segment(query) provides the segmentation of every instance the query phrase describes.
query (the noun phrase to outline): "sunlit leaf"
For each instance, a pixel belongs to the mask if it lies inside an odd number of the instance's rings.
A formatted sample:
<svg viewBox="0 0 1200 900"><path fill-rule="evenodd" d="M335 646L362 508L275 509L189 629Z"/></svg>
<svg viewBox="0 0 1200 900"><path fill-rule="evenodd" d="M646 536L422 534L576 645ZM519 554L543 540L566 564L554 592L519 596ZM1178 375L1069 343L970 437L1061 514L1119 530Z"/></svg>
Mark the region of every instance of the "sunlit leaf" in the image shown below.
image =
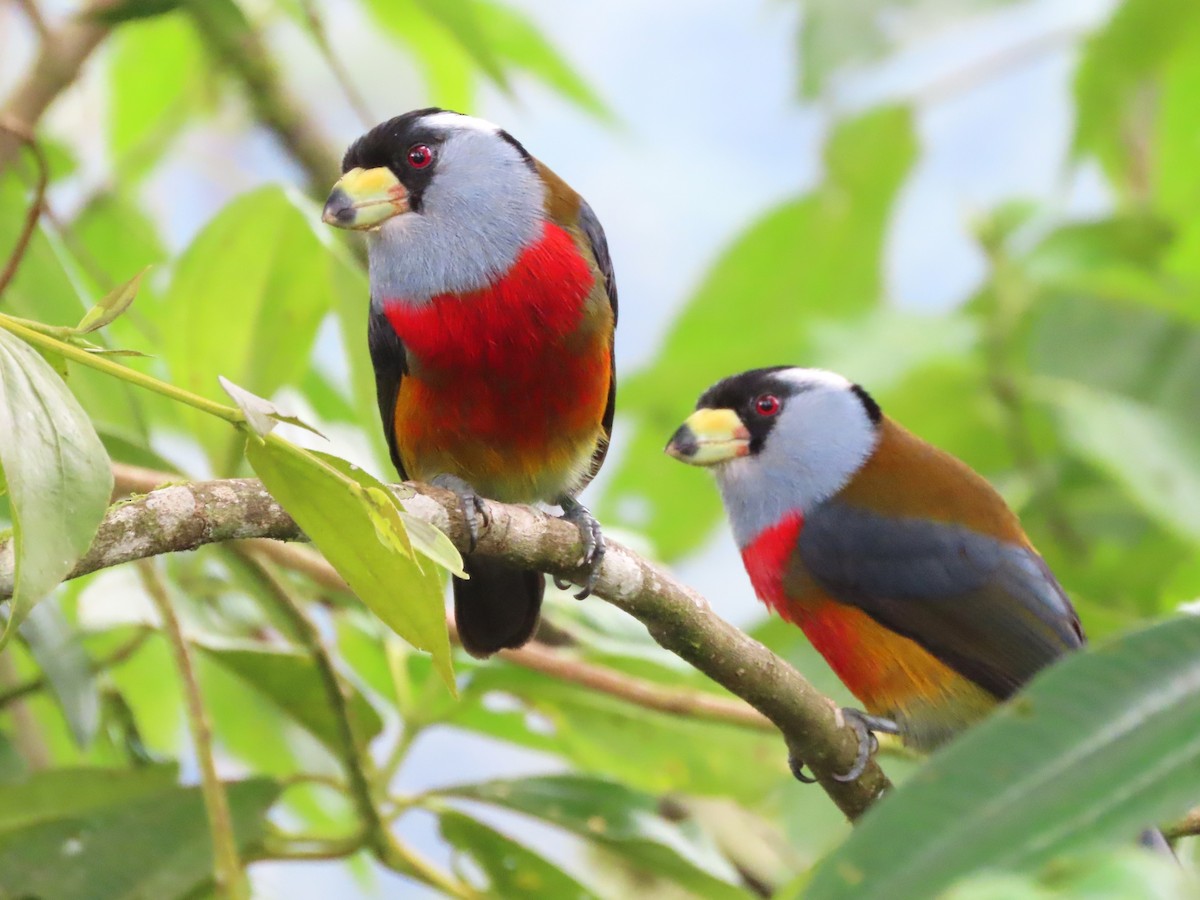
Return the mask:
<svg viewBox="0 0 1200 900"><path fill-rule="evenodd" d="M280 188L268 187L242 195L220 212L205 228L180 259L164 307L162 353L169 365L174 383L208 397L217 389L217 373L261 396L269 396L284 385L296 381L307 367L318 325L329 305L330 255L314 232L310 212L299 209ZM226 424L207 415L186 411L187 430L203 442L219 472L226 473L236 461L235 445Z"/></svg>
<svg viewBox="0 0 1200 900"><path fill-rule="evenodd" d="M131 279L113 289L88 311L76 327L82 333L92 332L109 324L128 309L136 298L141 280L148 270L144 269ZM118 352L137 352L135 351L104 351L109 353Z"/></svg>
<svg viewBox="0 0 1200 900"><path fill-rule="evenodd" d="M415 561L379 540L380 519L361 486L315 456L272 438L264 443L247 441L246 452L251 464L270 492L287 510L368 608L406 641L432 654L440 674L453 691L453 678L441 580L436 567L428 566L423 572Z"/></svg>
<svg viewBox="0 0 1200 900"><path fill-rule="evenodd" d="M936 755L908 781L878 802L858 824L848 840L819 866L804 894L807 900L844 897L850 891L857 900L937 897L952 881L982 868L1033 870L1059 854L1110 841L1132 842L1143 827L1181 813L1200 800L1200 735L1194 725L1200 716L1200 618L1186 617L1147 628L1090 651L1073 655L1042 673L1014 700Z"/></svg>
<svg viewBox="0 0 1200 900"><path fill-rule="evenodd" d="M58 374L53 371L35 350L6 331L0 329L0 436L0 464L9 490L15 538L15 574L7 621L0 644L5 643L32 607L64 578L88 549L106 511L113 485L108 457L88 417Z"/></svg>

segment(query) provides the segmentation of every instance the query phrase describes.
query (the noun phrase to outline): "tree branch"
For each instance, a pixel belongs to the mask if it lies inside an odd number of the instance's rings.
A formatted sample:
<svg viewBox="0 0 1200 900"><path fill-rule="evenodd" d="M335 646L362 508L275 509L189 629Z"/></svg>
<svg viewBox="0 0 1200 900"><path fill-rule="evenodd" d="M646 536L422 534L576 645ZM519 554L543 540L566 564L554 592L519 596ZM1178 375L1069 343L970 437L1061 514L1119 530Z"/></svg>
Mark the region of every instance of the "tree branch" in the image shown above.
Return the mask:
<svg viewBox="0 0 1200 900"><path fill-rule="evenodd" d="M77 15L70 18L59 28L44 37L37 57L26 79L19 84L0 109L0 117L14 123L26 132L33 132L44 113L56 97L77 78L86 60L109 32L110 26L95 15L114 4L116 0L95 0ZM12 162L20 146L20 141L10 134L0 133L0 173Z"/></svg>
<svg viewBox="0 0 1200 900"><path fill-rule="evenodd" d="M861 814L890 784L874 762L853 782L839 782L834 775L851 769L859 746L852 730L844 727L835 704L763 646L715 615L703 597L616 542L611 542L599 573L596 595L639 619L657 642L754 706L782 732L791 751L808 765L836 804L851 820ZM296 524L255 479L233 479L170 486L113 507L100 527L93 546L77 566L71 577L161 553L194 549L207 543L248 538L303 540ZM582 551L576 527L534 509L488 502L491 525L480 538L477 552L560 576L581 576L578 566ZM408 512L444 530L461 550L467 546L467 533L455 495L443 490L413 483L401 497ZM13 580L13 546L0 541L0 599L11 595Z"/></svg>

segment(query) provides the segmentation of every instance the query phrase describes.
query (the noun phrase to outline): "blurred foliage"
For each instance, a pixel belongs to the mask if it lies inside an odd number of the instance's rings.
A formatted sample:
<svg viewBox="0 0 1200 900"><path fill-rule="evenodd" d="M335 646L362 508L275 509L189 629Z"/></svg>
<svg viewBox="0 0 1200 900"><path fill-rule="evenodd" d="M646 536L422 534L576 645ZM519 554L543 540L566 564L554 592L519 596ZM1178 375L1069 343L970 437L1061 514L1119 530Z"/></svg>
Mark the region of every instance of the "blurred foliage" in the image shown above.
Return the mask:
<svg viewBox="0 0 1200 900"><path fill-rule="evenodd" d="M877 809L853 838L823 793L794 783L775 735L651 710L497 659L484 665L457 655L452 697L435 566L455 566L435 535L407 528L402 508L380 503L376 481L346 463L249 436L253 464L360 592L362 601L214 547L168 560L162 570L191 642L223 765L251 776L228 784L238 846L247 859L347 858L362 871L362 812L346 782L346 721L354 751L370 754L375 802L403 827L410 812L432 814L451 872L497 897L616 897L643 890L666 896L856 896L833 879L926 858L917 852L945 838L938 866L920 867L927 896L981 865L1012 871L976 873L946 897L1179 896L1179 872L1135 851L1097 856L1094 844L1200 799L1199 787L1167 764L1196 768L1187 733L1195 690L1153 719L1154 685L1188 683L1191 625L1151 627L1048 674L1042 685L1072 707L1048 721L1043 759L1019 755L1019 706L952 747ZM869 387L889 414L982 472L1006 493L1097 639L1128 631L1200 597L1200 10L1191 0L1123 0L1107 23L1078 42L1071 169L1099 168L1112 200L1106 213L1080 222L1051 203L1013 197L973 222L987 277L952 310L932 317L895 308L888 300L884 251L896 202L921 157L915 108L900 101L830 121L821 179L801 195L782 199L716 258L649 365L624 377L618 406L624 445L598 502L603 516L673 562L702 550L721 517L715 490L659 452L693 399L716 378L746 367L791 362L832 367ZM367 284L353 249L322 229L314 204L291 189L267 187L243 194L213 216L178 256L171 254L161 183L184 136L229 127L231 102L252 127L281 131L246 94L276 89L268 56L239 69L212 30L228 24L240 38L298 34L315 59L355 61L325 27L335 8L318 0L219 1L123 0L110 6L103 133L42 142L51 164L51 204L0 303L1 313L69 329L97 302L93 350L142 350L129 366L222 404L218 374L233 381L242 408L299 413L380 476L390 475L364 344ZM71 582L34 607L85 547L109 490L102 458L201 476L248 475L245 434L206 414L31 347L0 330L0 424L22 416L21 443L0 426L0 517L21 531L20 593L9 619L21 624L0 690L0 895L47 897L193 897L207 892L212 869L208 830L194 774L175 667L139 579L116 569ZM531 79L604 123L620 116L524 13L500 1L347 0L421 77L413 101L470 110L483 87L516 94ZM845 74L890 59L928 33L1005 4L1006 0L793 0L800 9L797 68L801 96L824 101ZM570 643L559 653L662 687L718 691L610 609L550 596L547 617ZM1071 754L1125 711L1152 718L1136 754L1099 753L1063 783L1072 789L1006 812L1005 857L962 822L994 791L999 757L1031 777ZM429 741L461 747L460 781L415 795L402 788L410 753ZM836 697L848 699L796 630L775 618L753 633ZM0 173L0 254L15 245L32 192L32 171L23 164ZM483 740L498 753L518 748L540 764L540 776L479 782L469 762ZM105 144L105 178L81 181L78 141ZM1119 817L1077 817L1120 785ZM1041 845L1073 856L1019 851L1050 832L1070 838ZM887 757L889 774L904 782L916 765ZM311 615L311 633L298 625L281 593ZM131 308L121 287L149 265ZM1120 655L1132 646L1154 664L1138 667ZM281 425L277 431L315 447L320 440ZM438 664L396 635L438 651ZM1168 648L1138 643L1168 633Z"/></svg>

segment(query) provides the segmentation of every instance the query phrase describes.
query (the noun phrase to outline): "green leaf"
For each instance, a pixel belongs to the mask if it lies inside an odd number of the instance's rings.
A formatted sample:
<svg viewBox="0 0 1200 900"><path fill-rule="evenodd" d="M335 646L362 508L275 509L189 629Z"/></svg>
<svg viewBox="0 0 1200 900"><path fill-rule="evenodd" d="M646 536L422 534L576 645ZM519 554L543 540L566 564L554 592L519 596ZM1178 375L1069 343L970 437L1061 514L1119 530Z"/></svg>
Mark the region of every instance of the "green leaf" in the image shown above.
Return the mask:
<svg viewBox="0 0 1200 900"><path fill-rule="evenodd" d="M203 48L187 16L182 14L161 15L180 5L180 0L127 0L113 11L130 11L135 6L154 9L147 14L159 17L125 25L114 34L109 73L110 97L108 130L110 150L117 169L126 180L147 175L179 132L199 110L204 94L213 92L219 81L211 78Z"/></svg>
<svg viewBox="0 0 1200 900"><path fill-rule="evenodd" d="M204 653L267 697L325 745L335 755L342 753L343 739L335 712L329 705L326 692L315 664L309 656L299 652L201 644ZM383 723L375 709L360 692L352 689L347 698L353 721L358 727L356 738L363 747L382 731Z"/></svg>
<svg viewBox="0 0 1200 900"><path fill-rule="evenodd" d="M500 88L507 91L509 86L506 75L483 24L484 10L475 0L460 0L454 3L446 3L439 0L411 0L416 10L441 25L470 56L476 66Z"/></svg>
<svg viewBox="0 0 1200 900"><path fill-rule="evenodd" d="M107 508L113 485L108 456L85 412L61 379L34 349L0 328L0 434L11 438L0 441L0 466L9 490L15 539L15 576L7 621L0 643L2 647L33 606L68 575L89 547Z"/></svg>
<svg viewBox="0 0 1200 900"><path fill-rule="evenodd" d="M737 874L718 852L706 835L689 822L673 823L659 815L657 798L612 782L572 775L562 775L513 780L500 780L445 789L440 794L490 803L545 820L579 836L609 848L634 865L670 879L706 898L742 898L746 895L736 886Z"/></svg>
<svg viewBox="0 0 1200 900"><path fill-rule="evenodd" d="M147 267L125 283L116 287L87 312L76 327L79 332L88 333L108 325L128 309L136 298L141 280L148 269Z"/></svg>
<svg viewBox="0 0 1200 900"><path fill-rule="evenodd" d="M260 437L264 437L271 432L278 423L290 424L304 429L320 437L325 437L321 432L298 417L282 413L272 402L240 387L222 376L218 376L219 384L242 411L251 427Z"/></svg>
<svg viewBox="0 0 1200 900"><path fill-rule="evenodd" d="M470 857L488 878L487 895L497 897L545 898L549 900L591 900L598 896L577 881L566 872L511 838L475 819L453 810L446 810L438 814L439 829L442 836L458 853Z"/></svg>
<svg viewBox="0 0 1200 900"><path fill-rule="evenodd" d="M1076 154L1096 154L1118 188L1128 194L1144 190L1147 158L1142 138L1152 127L1154 82L1176 52L1193 52L1200 27L1200 8L1190 0L1128 0L1119 5L1111 20L1085 43L1075 80L1076 119L1073 149Z"/></svg>
<svg viewBox="0 0 1200 900"><path fill-rule="evenodd" d="M435 105L454 110L465 110L472 106L477 70L466 50L447 30L420 12L415 0L365 0L366 8L383 29L390 32L407 46L423 69L426 85L426 94Z"/></svg>
<svg viewBox="0 0 1200 900"><path fill-rule="evenodd" d="M26 780L0 784L0 832L5 834L59 819L82 817L101 809L171 790L175 787L177 768L173 764L149 766L134 770L122 770L87 768L63 768L44 771Z"/></svg>
<svg viewBox="0 0 1200 900"><path fill-rule="evenodd" d="M436 568L423 572L414 559L409 558L380 540L380 529L388 528L360 485L319 458L272 437L262 444L249 440L246 449L247 458L270 492L287 510L368 608L406 641L432 654L439 673L453 692L454 684L441 581Z"/></svg>
<svg viewBox="0 0 1200 900"><path fill-rule="evenodd" d="M242 195L222 210L205 228L180 259L164 307L161 350L170 367L173 383L209 397L216 386L216 372L260 396L270 396L284 385L298 381L308 365L316 330L329 305L331 256L313 231L312 210L300 210L280 188L267 187ZM187 430L201 439L219 473L227 473L237 460L227 424L202 413L186 410Z"/></svg>
<svg viewBox="0 0 1200 900"><path fill-rule="evenodd" d="M1060 412L1064 436L1076 453L1112 475L1145 510L1182 537L1200 544L1200 474L1195 465L1200 457L1200 430L1193 419L1174 420L1159 410L1067 383L1051 385L1043 394Z"/></svg>
<svg viewBox="0 0 1200 900"><path fill-rule="evenodd" d="M464 569L461 554L450 540L440 529L408 513L394 491L362 468L332 455L311 451L315 456L347 478L359 484L366 492L374 513L387 519L386 530L396 534L405 553L415 550L459 578L469 578Z"/></svg>
<svg viewBox="0 0 1200 900"><path fill-rule="evenodd" d="M917 153L910 114L906 109L888 107L841 124L829 139L825 154L828 171L825 183L811 194L778 207L749 229L719 260L674 327L654 365L624 382L620 411L634 426L620 465L601 504L602 520L648 534L661 554L671 559L699 546L719 518L718 494L703 482L703 474L668 459L661 449L704 389L718 378L765 364L803 361L810 351L809 328L821 320L853 320L877 304L883 289L880 265L884 236L892 203ZM747 328L747 322L770 322L769 328Z"/></svg>
<svg viewBox="0 0 1200 900"><path fill-rule="evenodd" d="M907 782L875 805L860 822L848 840L819 866L804 896L809 900L853 896L858 900L936 897L956 879L982 868L1032 870L1062 853L1109 841L1131 841L1144 826L1178 815L1200 800L1200 699L1200 618L1189 617L1159 624L1065 659L1041 674L1011 702L937 754Z"/></svg>
<svg viewBox="0 0 1200 900"><path fill-rule="evenodd" d="M49 802L38 811L37 821L0 833L0 892L16 897L67 898L74 900L131 900L190 896L210 883L212 875L211 839L200 789L161 785L161 775L153 770L138 770L136 775L118 770L93 770L75 773L65 782L61 772L44 773L18 789L33 784ZM237 844L243 854L257 846L264 832L265 814L280 792L280 785L264 778L226 784ZM98 782L108 782L110 802L79 804L67 788L84 791L91 798L97 797ZM149 771L149 782L139 781L141 774ZM12 788L0 788L0 798Z"/></svg>
<svg viewBox="0 0 1200 900"><path fill-rule="evenodd" d="M79 632L64 617L57 602L52 599L35 607L21 625L20 634L48 682L78 745L85 748L90 744L100 724L100 698L91 669L91 662L83 647Z"/></svg>

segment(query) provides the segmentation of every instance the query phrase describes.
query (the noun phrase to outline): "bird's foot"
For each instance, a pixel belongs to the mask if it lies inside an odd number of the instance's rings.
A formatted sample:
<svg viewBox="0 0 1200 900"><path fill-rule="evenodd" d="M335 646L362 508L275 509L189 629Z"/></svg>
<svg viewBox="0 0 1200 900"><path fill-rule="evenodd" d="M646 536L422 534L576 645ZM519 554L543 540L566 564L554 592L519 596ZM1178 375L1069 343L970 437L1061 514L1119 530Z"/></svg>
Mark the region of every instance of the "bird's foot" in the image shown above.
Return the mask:
<svg viewBox="0 0 1200 900"><path fill-rule="evenodd" d="M441 474L434 477L430 483L437 487L449 490L456 494L468 530L469 540L469 552L474 552L482 530L490 525L490 518L483 500L469 483L463 479L451 474Z"/></svg>
<svg viewBox="0 0 1200 900"><path fill-rule="evenodd" d="M583 600L591 594L598 576L599 568L606 550L605 540L599 523L586 507L575 498L567 496L560 499L559 504L563 511L562 519L574 523L579 530L584 550L581 565L587 568L587 573L581 585L582 590L574 596L577 600ZM556 576L553 581L558 589L565 590L570 586L568 582Z"/></svg>
<svg viewBox="0 0 1200 900"><path fill-rule="evenodd" d="M818 781L816 777L805 774L804 770L805 764L794 752L789 752L788 761L789 768L793 776L800 782L804 784L812 784Z"/></svg>
<svg viewBox="0 0 1200 900"><path fill-rule="evenodd" d="M875 733L899 734L900 730L896 722L890 719L872 715L853 708L842 708L841 713L846 725L854 731L858 739L858 752L854 763L849 771L840 775L834 774L833 778L840 782L849 782L855 780L862 774L871 758L878 749L878 740Z"/></svg>

